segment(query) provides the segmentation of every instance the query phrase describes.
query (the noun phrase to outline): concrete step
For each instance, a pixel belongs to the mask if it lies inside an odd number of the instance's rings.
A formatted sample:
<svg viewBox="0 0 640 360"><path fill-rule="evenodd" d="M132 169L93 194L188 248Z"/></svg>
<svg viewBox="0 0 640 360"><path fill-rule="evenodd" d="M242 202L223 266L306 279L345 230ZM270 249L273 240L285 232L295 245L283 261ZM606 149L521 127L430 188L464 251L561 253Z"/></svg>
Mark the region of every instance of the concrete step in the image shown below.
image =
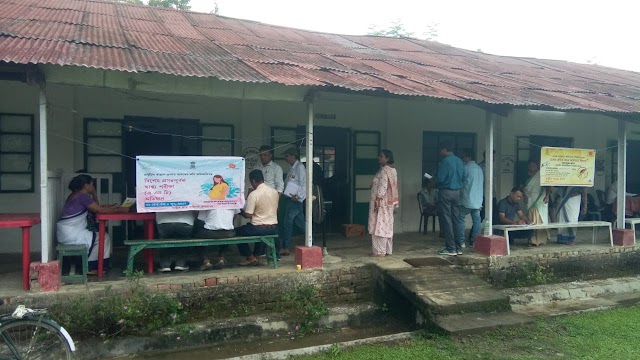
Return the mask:
<svg viewBox="0 0 640 360"><path fill-rule="evenodd" d="M595 298L581 298L550 302L546 303L522 304L513 304L512 307L513 312L524 315L531 316L553 316L574 314L584 312L597 311L610 309L618 307L631 306L636 306L640 304L640 293L622 293L618 294L605 295Z"/></svg>
<svg viewBox="0 0 640 360"><path fill-rule="evenodd" d="M444 315L460 313L483 312L502 311L510 309L509 299L508 295L498 290L475 275L464 272L459 269L442 267L440 268L418 268L387 271L386 283L393 287L400 294L412 303L423 314L428 317L432 314Z"/></svg>
<svg viewBox="0 0 640 360"><path fill-rule="evenodd" d="M541 304L546 304L559 301L584 299L595 298L608 295L637 293L640 294L640 277L634 276L633 277L613 278L580 282L580 281L566 283L542 285L510 289L503 290L504 294L508 295L512 304L528 305Z"/></svg>
<svg viewBox="0 0 640 360"><path fill-rule="evenodd" d="M446 332L459 335L471 335L503 327L513 327L520 326L532 322L533 318L523 314L508 311L506 312L480 313L482 312L472 313L454 314L442 316L436 316L434 320L434 324Z"/></svg>

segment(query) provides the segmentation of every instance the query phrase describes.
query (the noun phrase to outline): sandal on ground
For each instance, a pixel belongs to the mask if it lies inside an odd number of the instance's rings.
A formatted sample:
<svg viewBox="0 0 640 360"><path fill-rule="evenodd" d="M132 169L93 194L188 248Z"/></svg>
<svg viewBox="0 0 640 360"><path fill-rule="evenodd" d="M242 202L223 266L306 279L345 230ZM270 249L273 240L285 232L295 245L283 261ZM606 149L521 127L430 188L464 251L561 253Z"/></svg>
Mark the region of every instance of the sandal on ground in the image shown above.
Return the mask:
<svg viewBox="0 0 640 360"><path fill-rule="evenodd" d="M222 269L227 265L225 260L223 259L221 259L217 261L213 266L214 269L218 270Z"/></svg>
<svg viewBox="0 0 640 360"><path fill-rule="evenodd" d="M89 276L96 276L98 275L98 271L96 270L90 270L92 271L88 271L87 274Z"/></svg>
<svg viewBox="0 0 640 360"><path fill-rule="evenodd" d="M208 260L204 261L202 266L200 268L201 271L205 271L210 269L213 268L213 264Z"/></svg>
<svg viewBox="0 0 640 360"><path fill-rule="evenodd" d="M258 264L258 260L256 259L252 260L244 260L237 264L240 266L257 266Z"/></svg>

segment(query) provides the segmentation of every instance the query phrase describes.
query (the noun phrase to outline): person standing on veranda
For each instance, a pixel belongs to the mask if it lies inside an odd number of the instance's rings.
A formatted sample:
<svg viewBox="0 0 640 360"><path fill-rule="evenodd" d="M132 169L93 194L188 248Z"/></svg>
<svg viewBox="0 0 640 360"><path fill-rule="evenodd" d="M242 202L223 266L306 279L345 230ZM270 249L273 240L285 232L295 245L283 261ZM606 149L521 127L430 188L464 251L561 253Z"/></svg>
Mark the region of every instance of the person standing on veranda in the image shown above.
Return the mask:
<svg viewBox="0 0 640 360"><path fill-rule="evenodd" d="M264 179L264 184L275 190L281 195L284 190L284 177L282 168L272 160L274 152L272 146L264 145L259 148L260 163L254 169L262 171Z"/></svg>
<svg viewBox="0 0 640 360"><path fill-rule="evenodd" d="M464 166L462 160L451 151L452 145L447 142L443 142L440 146L440 154L442 157L436 176L436 183L438 187L438 206L446 239L445 248L439 251L438 254L443 255L450 255L454 256L462 252L461 244L457 245L456 237L459 225L458 221L459 215L460 193L463 182Z"/></svg>
<svg viewBox="0 0 640 360"><path fill-rule="evenodd" d="M372 244L373 256L387 256L392 255L393 243L394 208L399 207L397 179L397 170L391 166L394 162L393 153L389 150L384 149L379 153L378 160L380 168L372 181L368 223L368 230L372 237Z"/></svg>
<svg viewBox="0 0 640 360"><path fill-rule="evenodd" d="M524 186L524 201L527 207L528 217L532 224L545 224L549 223L549 208L548 204L552 188L541 186L539 161L535 160L530 160L528 166L528 173L529 177ZM545 244L550 238L550 234L548 229L546 229L546 236L540 236L539 230L534 231L534 236L530 238L529 245L534 246L539 246Z"/></svg>
<svg viewBox="0 0 640 360"><path fill-rule="evenodd" d="M471 215L472 223L472 227L469 236L469 245L472 246L476 236L480 234L481 230L481 224L480 211L483 201L484 177L482 168L473 160L473 155L471 149L465 149L462 153L462 159L464 163L463 185L461 193L459 209L457 241L455 247L460 249L455 252L459 255L463 254L461 250L464 246L465 219L467 215Z"/></svg>
<svg viewBox="0 0 640 360"><path fill-rule="evenodd" d="M284 153L285 159L291 166L285 181L285 195L287 198L285 205L285 212L283 228L282 247L279 252L281 256L288 256L290 253L291 240L295 226L304 233L306 221L303 207L303 203L306 197L307 186L306 181L306 169L299 160L299 154L297 148L289 148ZM295 192L291 193L287 193L290 183L294 184Z"/></svg>
<svg viewBox="0 0 640 360"><path fill-rule="evenodd" d="M586 215L588 210L587 205L587 195L586 188L576 187L560 187L561 201L557 210L558 223L575 223L579 221L580 216ZM574 245L575 243L576 233L577 229L573 228L562 228L558 230L557 243L567 245Z"/></svg>

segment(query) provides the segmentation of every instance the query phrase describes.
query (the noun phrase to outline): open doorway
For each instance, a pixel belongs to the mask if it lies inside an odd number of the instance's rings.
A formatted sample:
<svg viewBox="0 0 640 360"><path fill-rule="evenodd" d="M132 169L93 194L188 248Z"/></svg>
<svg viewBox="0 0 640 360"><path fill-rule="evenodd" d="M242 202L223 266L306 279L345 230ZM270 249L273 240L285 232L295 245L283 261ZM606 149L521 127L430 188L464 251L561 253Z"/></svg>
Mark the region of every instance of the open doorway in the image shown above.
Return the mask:
<svg viewBox="0 0 640 360"><path fill-rule="evenodd" d="M627 192L636 194L640 194L640 167L636 166L640 160L640 141L636 140L627 140L627 162L626 171L627 169L626 178L626 186Z"/></svg>
<svg viewBox="0 0 640 360"><path fill-rule="evenodd" d="M350 174L351 164L351 152L350 148L351 130L347 128L320 126L314 126L314 183L321 185L325 201L331 201L331 209L327 212L326 223L326 231L331 232L339 232L341 224L350 223L351 213L351 178ZM306 132L306 127L297 127L298 138L302 138ZM305 148L301 147L301 154L306 162Z"/></svg>
<svg viewBox="0 0 640 360"><path fill-rule="evenodd" d="M201 151L200 143L197 137L200 131L198 120L188 119L174 119L143 117L132 117L126 116L124 122L125 126L124 143L124 154L128 156L125 160L125 171L128 196L135 197L136 175L136 164L134 158L139 155L158 156L193 156L200 155Z"/></svg>
<svg viewBox="0 0 640 360"><path fill-rule="evenodd" d="M198 137L200 130L199 121L190 119L174 119L143 117L135 117L125 116L124 123L123 146L125 157L124 173L126 193L130 197L135 197L136 181L136 164L135 157L140 155L155 156L178 156L201 155L200 141ZM127 231L128 237L143 237L144 230L142 225L135 222L127 222ZM114 246L120 245L118 241L114 239Z"/></svg>

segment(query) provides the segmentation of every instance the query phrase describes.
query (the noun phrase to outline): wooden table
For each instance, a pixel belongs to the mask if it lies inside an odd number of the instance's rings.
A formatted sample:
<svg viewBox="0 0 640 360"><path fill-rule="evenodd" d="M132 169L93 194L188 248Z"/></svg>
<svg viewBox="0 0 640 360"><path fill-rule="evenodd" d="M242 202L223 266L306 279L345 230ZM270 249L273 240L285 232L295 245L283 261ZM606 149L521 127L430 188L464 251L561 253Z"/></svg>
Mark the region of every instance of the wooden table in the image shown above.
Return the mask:
<svg viewBox="0 0 640 360"><path fill-rule="evenodd" d="M25 291L30 289L29 275L30 259L30 239L31 227L41 222L39 213L0 213L0 228L22 228L22 256L23 288Z"/></svg>
<svg viewBox="0 0 640 360"><path fill-rule="evenodd" d="M113 214L96 214L96 219L99 223L98 272L98 278L103 277L104 253L104 246L106 230L106 222L110 220L134 220L132 221L140 220L144 220L144 235L145 239L153 240L154 234L155 213L115 213ZM145 257L147 261L147 273L153 273L153 254L151 249L145 249Z"/></svg>

